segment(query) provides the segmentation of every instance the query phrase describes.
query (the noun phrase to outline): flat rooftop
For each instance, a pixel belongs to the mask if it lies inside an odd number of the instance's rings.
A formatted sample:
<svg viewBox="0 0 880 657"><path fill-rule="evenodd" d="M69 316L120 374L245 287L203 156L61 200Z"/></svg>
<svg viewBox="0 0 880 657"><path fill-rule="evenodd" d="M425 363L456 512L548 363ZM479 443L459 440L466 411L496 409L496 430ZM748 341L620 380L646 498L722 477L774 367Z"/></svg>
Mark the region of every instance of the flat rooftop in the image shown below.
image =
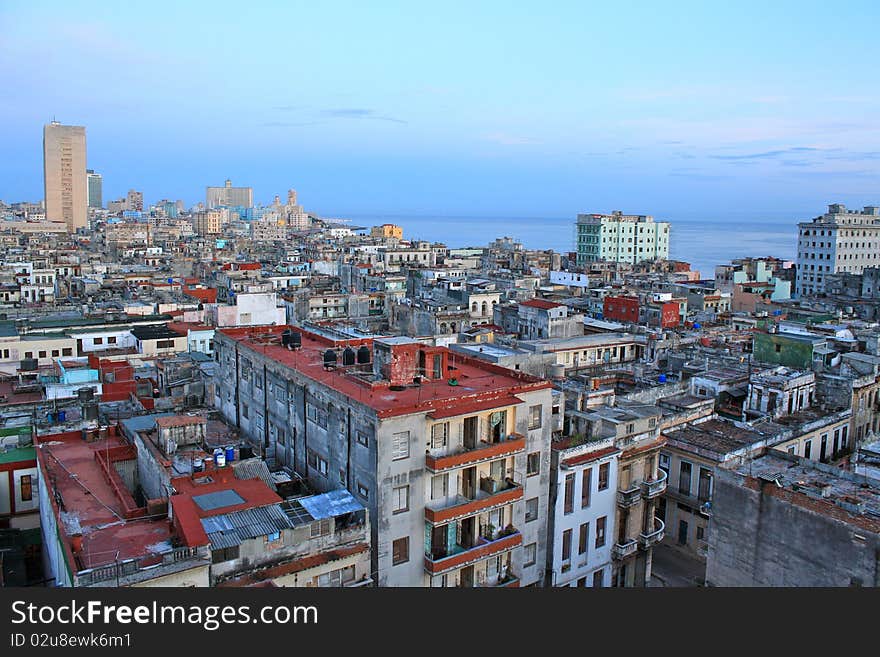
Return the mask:
<svg viewBox="0 0 880 657"><path fill-rule="evenodd" d="M497 397L507 398L520 392L552 388L551 382L462 355L444 348L438 348L449 352L449 370L446 375L457 380L457 385L451 385L445 380L427 380L419 385L406 386L403 390L391 390L387 381L377 385L360 380L341 366L327 371L323 364L323 354L329 348L372 346L370 339L333 341L294 327L283 326L265 326L258 329L240 328L220 329L219 333L237 341L240 345L268 358L373 409L380 418L447 409L463 403L484 402ZM288 327L302 334L302 347L297 350L288 350L280 344L280 333ZM394 341L391 345L416 343L410 337L402 341ZM383 339L382 343L389 345L389 339ZM270 341L265 338L270 334L274 336Z"/></svg>
<svg viewBox="0 0 880 657"><path fill-rule="evenodd" d="M880 481L851 473L832 466L820 464L802 458L771 450L733 470L749 480L762 480L771 484L766 488L771 494L782 495L789 502L813 511L818 511L842 521L857 525L875 533L880 533Z"/></svg>
<svg viewBox="0 0 880 657"><path fill-rule="evenodd" d="M142 557L170 550L171 527L166 518L152 520L144 518L125 520L126 508L118 493L108 481L96 458L96 452L110 448L128 446L122 438L115 436L93 442L86 442L79 436L58 435L44 437L37 447L39 458L58 496L59 506L59 525L72 549L71 535L82 533L82 550L77 556L83 569L113 563L117 560Z"/></svg>
<svg viewBox="0 0 880 657"><path fill-rule="evenodd" d="M715 419L664 432L668 446L681 448L686 450L695 448L699 452L704 452L706 456L713 456L718 460L723 460L724 456L747 448L752 445L759 445L765 440L766 436L753 430L739 427L732 423Z"/></svg>

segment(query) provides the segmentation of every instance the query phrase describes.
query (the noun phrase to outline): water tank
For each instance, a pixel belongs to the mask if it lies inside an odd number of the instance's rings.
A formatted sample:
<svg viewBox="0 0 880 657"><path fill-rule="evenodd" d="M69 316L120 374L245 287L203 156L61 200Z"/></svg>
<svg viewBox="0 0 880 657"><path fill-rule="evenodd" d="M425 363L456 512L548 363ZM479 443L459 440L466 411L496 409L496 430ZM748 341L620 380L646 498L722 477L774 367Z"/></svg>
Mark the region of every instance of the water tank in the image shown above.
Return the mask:
<svg viewBox="0 0 880 657"><path fill-rule="evenodd" d="M37 370L38 366L38 360L34 358L26 358L21 360L21 370L26 371L32 371Z"/></svg>
<svg viewBox="0 0 880 657"><path fill-rule="evenodd" d="M55 415L53 412L49 412L48 414L47 412L47 421L50 425L55 423Z"/></svg>
<svg viewBox="0 0 880 657"><path fill-rule="evenodd" d="M225 453L223 449L217 448L213 451L213 456L214 462L216 467L225 467L226 462Z"/></svg>
<svg viewBox="0 0 880 657"><path fill-rule="evenodd" d="M225 447L225 460L228 464L235 460L235 455L234 446L230 445Z"/></svg>
<svg viewBox="0 0 880 657"><path fill-rule="evenodd" d="M701 328L700 324L695 322L693 325L694 330L695 329L699 329Z"/></svg>
<svg viewBox="0 0 880 657"><path fill-rule="evenodd" d="M357 363L362 364L369 364L371 357L371 353L370 349L366 345L362 345L357 352Z"/></svg>
<svg viewBox="0 0 880 657"><path fill-rule="evenodd" d="M57 413L57 420L60 424L61 423L65 422L66 418L66 411L64 410L59 410Z"/></svg>
<svg viewBox="0 0 880 657"><path fill-rule="evenodd" d="M354 350L350 347L346 347L342 355L342 362L343 366L350 366L355 364L356 358L356 354Z"/></svg>
<svg viewBox="0 0 880 657"><path fill-rule="evenodd" d="M667 381L667 376L664 374L660 374L658 377L658 382L664 385Z"/></svg>
<svg viewBox="0 0 880 657"><path fill-rule="evenodd" d="M323 363L325 368L330 368L335 366L337 362L337 357L336 352L332 349L327 349L323 355Z"/></svg>
<svg viewBox="0 0 880 657"><path fill-rule="evenodd" d="M291 345L293 349L297 349L301 348L302 344L302 337L301 333L292 330L291 337Z"/></svg>
<svg viewBox="0 0 880 657"><path fill-rule="evenodd" d="M550 375L551 379L556 380L564 380L565 376L565 366L559 363L555 363L550 366Z"/></svg>
<svg viewBox="0 0 880 657"><path fill-rule="evenodd" d="M193 469L192 467L193 472L200 472L204 470L204 466L203 461L202 459L197 459L193 461Z"/></svg>
<svg viewBox="0 0 880 657"><path fill-rule="evenodd" d="M246 445L241 445L239 449L239 458L242 460L252 458L254 455L252 446Z"/></svg>
<svg viewBox="0 0 880 657"><path fill-rule="evenodd" d="M77 395L80 402L87 402L92 400L94 396L94 389L91 387L85 387L77 389Z"/></svg>
<svg viewBox="0 0 880 657"><path fill-rule="evenodd" d="M292 333L291 329L286 329L281 333L281 338L282 346L287 346L292 344Z"/></svg>
<svg viewBox="0 0 880 657"><path fill-rule="evenodd" d="M96 402L91 402L83 405L82 413L83 419L88 420L96 420L98 417L98 406Z"/></svg>
<svg viewBox="0 0 880 657"><path fill-rule="evenodd" d="M100 440L104 440L108 437L108 433L109 427L105 425L101 425L99 428L98 432L98 436Z"/></svg>

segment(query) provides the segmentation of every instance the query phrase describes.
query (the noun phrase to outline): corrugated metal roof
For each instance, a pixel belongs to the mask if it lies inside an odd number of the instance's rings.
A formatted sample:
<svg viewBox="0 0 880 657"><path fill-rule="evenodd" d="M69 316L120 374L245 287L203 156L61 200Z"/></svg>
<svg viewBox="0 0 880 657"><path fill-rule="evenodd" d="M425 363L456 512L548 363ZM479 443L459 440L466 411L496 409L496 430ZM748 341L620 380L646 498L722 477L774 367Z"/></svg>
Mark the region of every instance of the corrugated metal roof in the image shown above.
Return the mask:
<svg viewBox="0 0 880 657"><path fill-rule="evenodd" d="M272 534L293 526L285 514L278 505L270 505L201 519L202 526L207 534L213 549L225 548L239 545L242 541Z"/></svg>
<svg viewBox="0 0 880 657"><path fill-rule="evenodd" d="M236 478L244 480L248 479L259 478L273 491L277 491L277 487L265 462L257 458L240 461L233 461L232 465L234 472Z"/></svg>
<svg viewBox="0 0 880 657"><path fill-rule="evenodd" d="M299 503L306 509L313 518L320 519L337 516L352 512L363 510L365 508L345 489L338 489L322 494L300 499Z"/></svg>

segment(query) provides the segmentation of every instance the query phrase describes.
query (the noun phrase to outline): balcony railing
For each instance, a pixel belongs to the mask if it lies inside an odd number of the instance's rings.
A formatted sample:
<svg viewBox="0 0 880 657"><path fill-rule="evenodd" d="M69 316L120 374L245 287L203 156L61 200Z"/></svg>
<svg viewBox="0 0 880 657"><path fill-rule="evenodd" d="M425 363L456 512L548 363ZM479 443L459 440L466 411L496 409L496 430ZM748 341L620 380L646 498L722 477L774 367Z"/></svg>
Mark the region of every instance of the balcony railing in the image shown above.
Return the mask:
<svg viewBox="0 0 880 657"><path fill-rule="evenodd" d="M523 490L520 473L514 473L514 478L508 477L502 480L486 477L482 479L471 497L460 494L433 501L425 505L425 519L432 523L443 523L474 515L478 513L521 500L523 496Z"/></svg>
<svg viewBox="0 0 880 657"><path fill-rule="evenodd" d="M667 474L663 469L658 469L658 475L656 479L652 480L644 480L640 483L642 494L646 499L651 499L660 495L667 489Z"/></svg>
<svg viewBox="0 0 880 657"><path fill-rule="evenodd" d="M426 466L429 471L437 472L459 467L472 465L481 462L515 455L525 450L525 439L522 435L514 433L496 443L492 443L485 441L478 441L473 448L467 448L461 445L453 450L441 455L426 455Z"/></svg>
<svg viewBox="0 0 880 657"><path fill-rule="evenodd" d="M617 502L619 507L626 508L636 505L640 500L640 487L637 485L625 490L618 490L617 495Z"/></svg>
<svg viewBox="0 0 880 657"><path fill-rule="evenodd" d="M436 575L463 567L516 548L522 544L522 534L515 529L512 533L508 533L493 540L489 540L479 535L472 547L467 547L456 545L454 551L440 551L426 553L424 563L425 570L432 575Z"/></svg>
<svg viewBox="0 0 880 657"><path fill-rule="evenodd" d="M654 518L654 529L649 532L642 532L639 536L639 543L641 547L647 549L660 542L663 540L665 528L665 524L660 518Z"/></svg>
<svg viewBox="0 0 880 657"><path fill-rule="evenodd" d="M630 540L624 543L616 543L612 549L612 554L613 558L620 560L624 559L636 553L638 546L637 540Z"/></svg>

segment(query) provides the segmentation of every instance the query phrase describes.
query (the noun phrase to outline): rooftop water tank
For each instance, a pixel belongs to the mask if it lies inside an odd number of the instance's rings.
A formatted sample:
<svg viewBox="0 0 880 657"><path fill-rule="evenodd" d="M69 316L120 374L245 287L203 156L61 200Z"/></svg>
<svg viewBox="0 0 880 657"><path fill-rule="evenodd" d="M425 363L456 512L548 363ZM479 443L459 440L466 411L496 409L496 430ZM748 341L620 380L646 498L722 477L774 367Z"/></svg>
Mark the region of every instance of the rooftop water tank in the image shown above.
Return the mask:
<svg viewBox="0 0 880 657"><path fill-rule="evenodd" d="M357 363L362 364L369 364L371 357L371 353L370 349L366 345L362 345L357 352Z"/></svg>
<svg viewBox="0 0 880 657"><path fill-rule="evenodd" d="M343 366L350 366L355 364L356 359L356 355L354 350L350 347L346 347L342 355L342 362Z"/></svg>
<svg viewBox="0 0 880 657"><path fill-rule="evenodd" d="M335 366L337 362L337 357L336 352L332 349L327 349L323 355L323 363L325 368L330 368Z"/></svg>

